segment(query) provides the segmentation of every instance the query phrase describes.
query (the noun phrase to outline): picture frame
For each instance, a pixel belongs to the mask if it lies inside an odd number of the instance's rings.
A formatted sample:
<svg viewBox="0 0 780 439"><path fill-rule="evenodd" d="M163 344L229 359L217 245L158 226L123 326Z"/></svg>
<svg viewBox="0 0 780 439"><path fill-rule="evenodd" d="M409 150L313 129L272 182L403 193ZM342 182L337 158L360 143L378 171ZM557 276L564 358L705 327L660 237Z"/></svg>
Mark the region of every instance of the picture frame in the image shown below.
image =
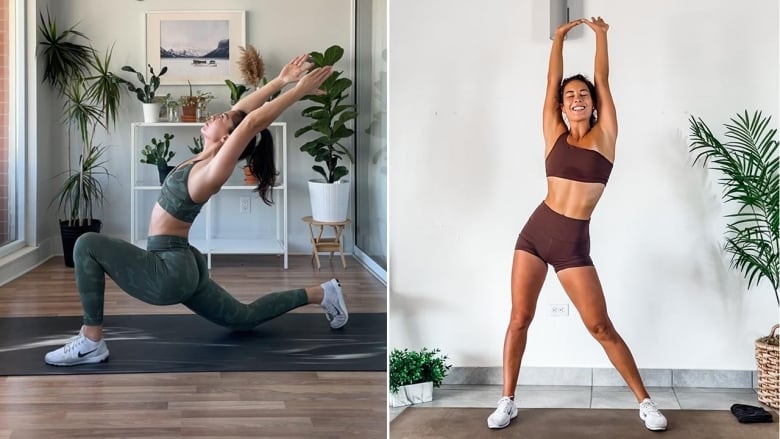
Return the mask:
<svg viewBox="0 0 780 439"><path fill-rule="evenodd" d="M150 11L146 13L146 62L157 71L164 66L168 67L168 72L160 78L162 85L187 85L188 79L192 85L209 85L224 84L225 78L237 82L242 79L236 62L240 54L239 46L245 46L245 30L246 12L242 10L224 10L222 11Z"/></svg>

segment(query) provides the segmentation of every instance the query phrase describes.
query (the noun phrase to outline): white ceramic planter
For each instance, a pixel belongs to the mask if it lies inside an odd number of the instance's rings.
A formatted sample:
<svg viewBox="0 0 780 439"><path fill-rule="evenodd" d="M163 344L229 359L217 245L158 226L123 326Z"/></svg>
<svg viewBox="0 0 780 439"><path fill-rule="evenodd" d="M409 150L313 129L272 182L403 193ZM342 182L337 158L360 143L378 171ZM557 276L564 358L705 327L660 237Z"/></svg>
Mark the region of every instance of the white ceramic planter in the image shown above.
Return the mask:
<svg viewBox="0 0 780 439"><path fill-rule="evenodd" d="M432 401L433 387L433 382L424 382L400 387L396 393L390 393L388 399L392 407L397 407L420 403L428 402Z"/></svg>
<svg viewBox="0 0 780 439"><path fill-rule="evenodd" d="M342 180L336 183L327 183L322 179L313 179L308 182L313 220L324 222L338 222L345 221L348 215L349 195L350 185L348 180Z"/></svg>
<svg viewBox="0 0 780 439"><path fill-rule="evenodd" d="M159 122L159 114L162 103L156 102L154 103L143 103L144 123L154 123Z"/></svg>

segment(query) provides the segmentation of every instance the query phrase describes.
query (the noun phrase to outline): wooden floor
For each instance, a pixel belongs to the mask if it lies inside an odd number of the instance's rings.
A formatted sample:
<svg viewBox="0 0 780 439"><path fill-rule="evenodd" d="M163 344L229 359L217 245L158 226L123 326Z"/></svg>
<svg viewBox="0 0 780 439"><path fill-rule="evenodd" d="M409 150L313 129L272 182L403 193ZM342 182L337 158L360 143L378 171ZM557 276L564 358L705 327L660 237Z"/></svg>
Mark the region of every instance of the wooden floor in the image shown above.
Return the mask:
<svg viewBox="0 0 780 439"><path fill-rule="evenodd" d="M0 377L0 438L212 437L379 438L386 437L386 377L384 372L287 372L223 373L215 372L182 374L136 374ZM288 270L283 270L280 258L272 256L217 256L212 259L212 278L245 303L267 292L315 285L336 276L340 280L350 312L386 312L386 288L354 260L348 260L347 270L325 260L321 272L313 269L309 256L291 256ZM0 316L45 316L82 315L72 269L65 267L61 258L54 258L27 274L0 288ZM159 307L145 304L124 293L107 278L106 323L116 314L164 314L191 313L181 305ZM292 312L322 312L318 306L305 306Z"/></svg>

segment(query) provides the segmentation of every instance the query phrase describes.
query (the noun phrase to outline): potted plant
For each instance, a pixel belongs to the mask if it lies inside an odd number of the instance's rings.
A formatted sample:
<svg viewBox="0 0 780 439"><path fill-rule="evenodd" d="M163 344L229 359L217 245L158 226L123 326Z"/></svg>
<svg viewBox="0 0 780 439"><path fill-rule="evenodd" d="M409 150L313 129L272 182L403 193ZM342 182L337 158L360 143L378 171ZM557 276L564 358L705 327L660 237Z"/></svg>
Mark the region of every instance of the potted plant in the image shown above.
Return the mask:
<svg viewBox="0 0 780 439"><path fill-rule="evenodd" d="M188 148L193 155L196 155L202 152L204 148L204 140L202 136L197 136L199 137L193 137L193 142L194 146L189 146L188 144Z"/></svg>
<svg viewBox="0 0 780 439"><path fill-rule="evenodd" d="M389 400L392 407L396 407L432 401L432 387L439 387L451 366L445 362L449 357L440 354L440 349L427 350L424 346L421 351L392 349L389 360Z"/></svg>
<svg viewBox="0 0 780 439"><path fill-rule="evenodd" d="M329 222L343 221L347 218L349 195L349 180L342 180L349 172L346 166L339 163L346 155L350 163L354 161L351 153L340 141L352 137L354 131L346 125L357 117L355 106L344 102L350 94L346 93L352 85L352 80L341 76L342 72L334 71L321 87L323 94L306 96L305 99L315 103L302 111L302 116L309 118L311 122L295 132L295 138L312 131L317 137L300 146L300 150L306 152L314 158L315 163L324 163L324 167L316 164L311 168L324 178L309 180L309 187L313 218L318 221ZM344 51L340 46L335 45L328 48L324 53L312 52L309 59L315 67L332 66L342 58Z"/></svg>
<svg viewBox="0 0 780 439"><path fill-rule="evenodd" d="M142 157L139 162L156 166L158 170L160 184L162 185L166 177L175 168L168 163L174 156L176 152L170 151L170 140L174 138L174 134L164 133L164 138L159 141L153 137L151 140L151 145L147 144L141 152Z"/></svg>
<svg viewBox="0 0 780 439"><path fill-rule="evenodd" d="M225 83L228 87L230 92L230 104L234 105L240 100L243 95L249 89L243 84L237 84L229 79L225 79Z"/></svg>
<svg viewBox="0 0 780 439"><path fill-rule="evenodd" d="M79 236L90 231L99 232L103 223L94 217L94 205L102 206L104 195L100 176L107 178L111 176L105 167L103 157L105 147L94 142L94 136L98 129L108 131L115 122L121 98L121 78L114 75L110 68L113 46L102 55L87 43L89 39L73 26L60 30L48 12L45 19L41 12L38 30L41 36L40 46L44 69L42 81L53 87L63 101L63 122L67 127L68 168L59 175L66 177L49 206L58 201L58 211L65 217L59 219L65 265L73 267L73 247ZM78 154L74 154L73 141L78 143ZM74 164L74 156L78 157Z"/></svg>
<svg viewBox="0 0 780 439"><path fill-rule="evenodd" d="M143 103L144 118L144 122L149 123L155 123L159 121L160 110L162 103L155 99L155 93L160 85L160 77L164 75L167 71L166 65L160 70L159 75L155 75L153 67L148 63L147 68L150 75L150 79L148 84L144 75L128 65L123 66L121 70L136 74L137 79L141 86L137 86L126 80L122 79L121 81L126 84L130 92L135 93L139 101Z"/></svg>
<svg viewBox="0 0 780 439"><path fill-rule="evenodd" d="M780 305L778 294L778 261L780 257L778 228L780 196L777 129L768 129L771 116L764 117L760 111L754 112L752 116L746 111L730 119L731 123L724 124L727 141L721 142L700 118L690 117L690 152L695 155L694 164L699 163L722 176L718 181L725 187L722 194L723 202L736 207L737 211L726 215L727 221L724 250L731 258L731 267L738 270L748 282L748 289L764 280L772 286L777 304ZM775 333L776 325L770 332L769 336L756 340L756 354L758 365L758 400L777 409L779 404L779 387L777 367L780 363L779 340Z"/></svg>

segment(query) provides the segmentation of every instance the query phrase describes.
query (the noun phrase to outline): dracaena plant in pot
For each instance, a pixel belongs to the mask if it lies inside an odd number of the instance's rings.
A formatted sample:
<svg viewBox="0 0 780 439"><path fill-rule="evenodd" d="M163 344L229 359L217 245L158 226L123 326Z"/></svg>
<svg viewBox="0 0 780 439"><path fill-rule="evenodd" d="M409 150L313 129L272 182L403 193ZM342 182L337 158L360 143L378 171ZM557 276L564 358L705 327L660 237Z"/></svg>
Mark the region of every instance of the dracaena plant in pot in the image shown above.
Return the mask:
<svg viewBox="0 0 780 439"><path fill-rule="evenodd" d="M309 133L315 137L301 146L300 150L309 154L316 162L311 168L323 178L309 180L309 187L313 218L318 221L329 222L339 222L347 219L349 195L349 181L343 178L349 174L349 170L341 161L349 160L349 165L354 161L351 152L342 142L353 137L354 131L348 125L358 116L354 106L347 100L352 83L350 79L342 76L342 72L335 70L320 88L321 94L307 96L303 98L314 103L302 111L302 116L311 120L308 124L295 132L295 138ZM328 48L324 53L313 52L309 55L314 67L332 66L343 57L344 51L340 46L335 45Z"/></svg>
<svg viewBox="0 0 780 439"><path fill-rule="evenodd" d="M62 121L67 130L67 146L68 168L56 177L64 178L49 207L57 203L64 256L66 265L73 267L72 250L77 238L88 231L99 232L103 223L94 217L94 206L101 207L105 196L102 185L111 175L105 166L104 154L107 147L94 141L95 134L100 131L107 134L114 126L122 92L121 80L111 72L110 65L113 47L102 54L91 46L87 37L74 26L63 28L59 27L47 11L46 17L40 12L38 30L40 37L38 48L43 59L44 71L42 81L53 88L62 102Z"/></svg>
<svg viewBox="0 0 780 439"><path fill-rule="evenodd" d="M771 116L763 116L759 110L750 115L746 110L724 124L726 141L720 142L703 120L691 116L689 121L691 129L689 151L695 155L694 164L699 163L720 175L719 181L723 187L722 197L725 204L733 209L727 216L724 251L730 256L731 267L743 275L749 289L764 281L770 285L779 306L778 288L780 281L778 274L780 236L778 232L780 197L777 128L770 128ZM774 325L768 336L756 340L756 357L758 364L758 400L777 409L780 402L777 367L780 362L779 338L775 335L778 325Z"/></svg>
<svg viewBox="0 0 780 439"><path fill-rule="evenodd" d="M163 67L156 75L153 68L149 63L146 68L150 74L148 83L143 73L137 71L132 67L128 65L123 66L121 70L135 74L140 86L136 85L129 81L122 79L121 80L128 88L131 93L135 93L139 101L143 104L144 122L149 123L155 123L159 121L159 114L162 103L155 99L155 94L160 85L160 77L164 75L167 71L167 67Z"/></svg>

